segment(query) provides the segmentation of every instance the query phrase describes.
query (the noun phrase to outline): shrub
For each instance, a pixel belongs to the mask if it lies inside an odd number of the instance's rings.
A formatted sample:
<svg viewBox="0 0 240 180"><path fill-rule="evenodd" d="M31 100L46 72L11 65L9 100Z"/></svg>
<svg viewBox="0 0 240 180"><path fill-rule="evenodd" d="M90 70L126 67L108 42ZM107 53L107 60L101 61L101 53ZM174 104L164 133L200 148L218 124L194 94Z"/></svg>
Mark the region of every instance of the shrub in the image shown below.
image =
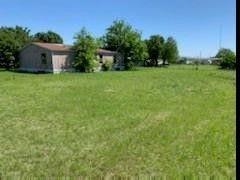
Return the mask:
<svg viewBox="0 0 240 180"><path fill-rule="evenodd" d="M74 63L74 67L75 67L77 71L84 72L92 72L94 71L95 61L97 60L96 56L95 52L96 54L97 45L95 40L91 35L91 34L86 31L84 27L75 37L74 47L73 48L75 53Z"/></svg>
<svg viewBox="0 0 240 180"><path fill-rule="evenodd" d="M7 68L5 69L17 68L19 64L19 53L21 49L22 48L31 41L30 32L31 31L27 28L26 28L18 26L14 27L0 27L0 67Z"/></svg>
<svg viewBox="0 0 240 180"><path fill-rule="evenodd" d="M107 60L103 63L102 68L102 70L105 71L107 71L111 69L113 63L109 60Z"/></svg>
<svg viewBox="0 0 240 180"><path fill-rule="evenodd" d="M228 56L227 56L223 58L222 59L220 62L220 67L223 69L235 69L236 67L236 59L234 58L232 58Z"/></svg>
<svg viewBox="0 0 240 180"><path fill-rule="evenodd" d="M220 62L219 66L220 64L220 68L225 69L235 69L236 67L236 57L234 52L229 49L221 48L223 49L220 49L216 56L217 58L221 58Z"/></svg>
<svg viewBox="0 0 240 180"><path fill-rule="evenodd" d="M100 69L100 65L99 61L95 60L93 62L93 72L98 72L102 69Z"/></svg>

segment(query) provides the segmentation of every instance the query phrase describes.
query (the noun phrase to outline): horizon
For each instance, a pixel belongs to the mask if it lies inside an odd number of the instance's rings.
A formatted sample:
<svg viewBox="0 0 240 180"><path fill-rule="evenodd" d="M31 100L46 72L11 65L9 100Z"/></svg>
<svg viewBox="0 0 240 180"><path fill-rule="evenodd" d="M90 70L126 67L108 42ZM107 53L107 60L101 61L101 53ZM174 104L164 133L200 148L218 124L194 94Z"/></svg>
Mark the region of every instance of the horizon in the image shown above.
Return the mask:
<svg viewBox="0 0 240 180"><path fill-rule="evenodd" d="M236 8L235 1L231 0L223 0L220 2L216 0L209 1L205 0L186 1L172 0L167 2L163 1L152 0L151 3L145 0L133 0L130 2L124 0L119 4L106 0L101 1L99 4L93 6L94 0L79 2L73 0L66 2L59 2L55 0L49 1L44 0L40 2L23 1L23 2L3 0L0 16L1 21L0 26L15 26L17 25L29 28L32 34L39 32L44 32L50 30L60 34L64 41L64 44L73 44L74 36L82 27L86 27L89 32L95 37L99 37L104 35L106 28L110 26L114 20L121 19L133 26L133 28L142 32L142 39L146 39L155 34L160 34L165 38L172 36L178 42L179 54L182 57L199 57L201 53L201 58L215 56L221 44L221 48L228 48L236 52L236 21L235 23L236 14L235 10ZM49 12L55 12L50 15ZM222 34L220 39L220 33Z"/></svg>

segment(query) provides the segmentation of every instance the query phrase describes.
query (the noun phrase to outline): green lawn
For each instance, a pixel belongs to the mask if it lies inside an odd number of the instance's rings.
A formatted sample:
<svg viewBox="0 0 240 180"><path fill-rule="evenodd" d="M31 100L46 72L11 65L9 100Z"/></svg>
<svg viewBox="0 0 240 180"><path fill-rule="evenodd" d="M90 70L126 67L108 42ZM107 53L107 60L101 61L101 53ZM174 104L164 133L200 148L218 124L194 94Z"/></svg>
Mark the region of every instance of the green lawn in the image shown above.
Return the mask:
<svg viewBox="0 0 240 180"><path fill-rule="evenodd" d="M190 66L178 65L167 68L141 68L135 71L125 72L112 72L87 74L75 73L64 73L55 75L49 74L29 74L0 71L0 175L66 176L70 175L74 176L99 175L104 176L119 175L123 176L136 175L166 175L170 176L181 175L212 175L235 176L235 71L222 71L213 66L200 66L199 71Z"/></svg>

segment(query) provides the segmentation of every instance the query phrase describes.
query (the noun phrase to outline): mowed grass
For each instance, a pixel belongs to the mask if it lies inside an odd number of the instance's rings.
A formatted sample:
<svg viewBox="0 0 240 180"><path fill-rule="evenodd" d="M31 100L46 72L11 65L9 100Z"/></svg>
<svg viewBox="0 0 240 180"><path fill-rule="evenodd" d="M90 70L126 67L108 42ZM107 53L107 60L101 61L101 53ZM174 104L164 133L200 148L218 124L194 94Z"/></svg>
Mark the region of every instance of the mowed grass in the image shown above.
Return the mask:
<svg viewBox="0 0 240 180"><path fill-rule="evenodd" d="M65 73L56 75L48 74L29 74L0 71L0 175L65 176L106 176L117 175L121 176L140 175L159 175L163 176L188 175L208 176L212 175L235 176L235 72L219 70L214 66L200 66L198 71L192 66L179 66L164 68L141 68L136 71L124 72L112 72L87 74L75 73Z"/></svg>

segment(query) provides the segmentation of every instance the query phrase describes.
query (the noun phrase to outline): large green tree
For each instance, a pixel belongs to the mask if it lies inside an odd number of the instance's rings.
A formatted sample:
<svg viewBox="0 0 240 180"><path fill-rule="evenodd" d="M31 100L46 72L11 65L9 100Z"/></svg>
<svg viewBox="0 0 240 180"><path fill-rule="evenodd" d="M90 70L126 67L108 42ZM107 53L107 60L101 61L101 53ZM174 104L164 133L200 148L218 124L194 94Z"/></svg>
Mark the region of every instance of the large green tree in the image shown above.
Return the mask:
<svg viewBox="0 0 240 180"><path fill-rule="evenodd" d="M80 32L76 34L76 35L74 38L75 40L73 48L75 57L74 60L74 66L76 69L77 70L83 72L92 72L94 68L96 61L96 50L98 46L98 44L94 38L93 38L89 32L87 32L85 28L82 28Z"/></svg>
<svg viewBox="0 0 240 180"><path fill-rule="evenodd" d="M158 58L159 60L162 56L162 54L164 46L164 38L162 36L158 35L153 35L147 40L146 41L146 42L149 58L151 60L151 64L156 65L154 66L158 66Z"/></svg>
<svg viewBox="0 0 240 180"><path fill-rule="evenodd" d="M167 60L169 63L173 63L177 61L179 55L178 48L176 40L172 37L168 37L165 43L164 44L162 56L163 61L163 65L167 64L166 63Z"/></svg>
<svg viewBox="0 0 240 180"><path fill-rule="evenodd" d="M16 27L1 27L0 30L0 66L5 68L8 69L17 67L19 63L19 57L18 57L20 49L24 47L25 45L31 41L30 32L30 31L28 28L19 26L14 26Z"/></svg>
<svg viewBox="0 0 240 180"><path fill-rule="evenodd" d="M55 32L51 31L46 31L48 32L40 32L36 33L33 37L33 41L36 42L52 43L63 43L63 40L61 36Z"/></svg>
<svg viewBox="0 0 240 180"><path fill-rule="evenodd" d="M221 48L216 55L216 58L220 58L221 59L220 63L220 67L224 69L235 69L236 67L236 56L234 52L230 49L225 48Z"/></svg>
<svg viewBox="0 0 240 180"><path fill-rule="evenodd" d="M136 62L140 60L144 60L147 54L147 50L145 45L143 41L141 39L141 35L138 31L133 29L133 27L129 24L122 20L117 20L113 22L113 24L105 31L107 31L105 37L104 35L104 39L105 43L104 42L105 48L106 48L113 51L117 51L119 53L123 56L125 69L130 69L134 64Z"/></svg>

